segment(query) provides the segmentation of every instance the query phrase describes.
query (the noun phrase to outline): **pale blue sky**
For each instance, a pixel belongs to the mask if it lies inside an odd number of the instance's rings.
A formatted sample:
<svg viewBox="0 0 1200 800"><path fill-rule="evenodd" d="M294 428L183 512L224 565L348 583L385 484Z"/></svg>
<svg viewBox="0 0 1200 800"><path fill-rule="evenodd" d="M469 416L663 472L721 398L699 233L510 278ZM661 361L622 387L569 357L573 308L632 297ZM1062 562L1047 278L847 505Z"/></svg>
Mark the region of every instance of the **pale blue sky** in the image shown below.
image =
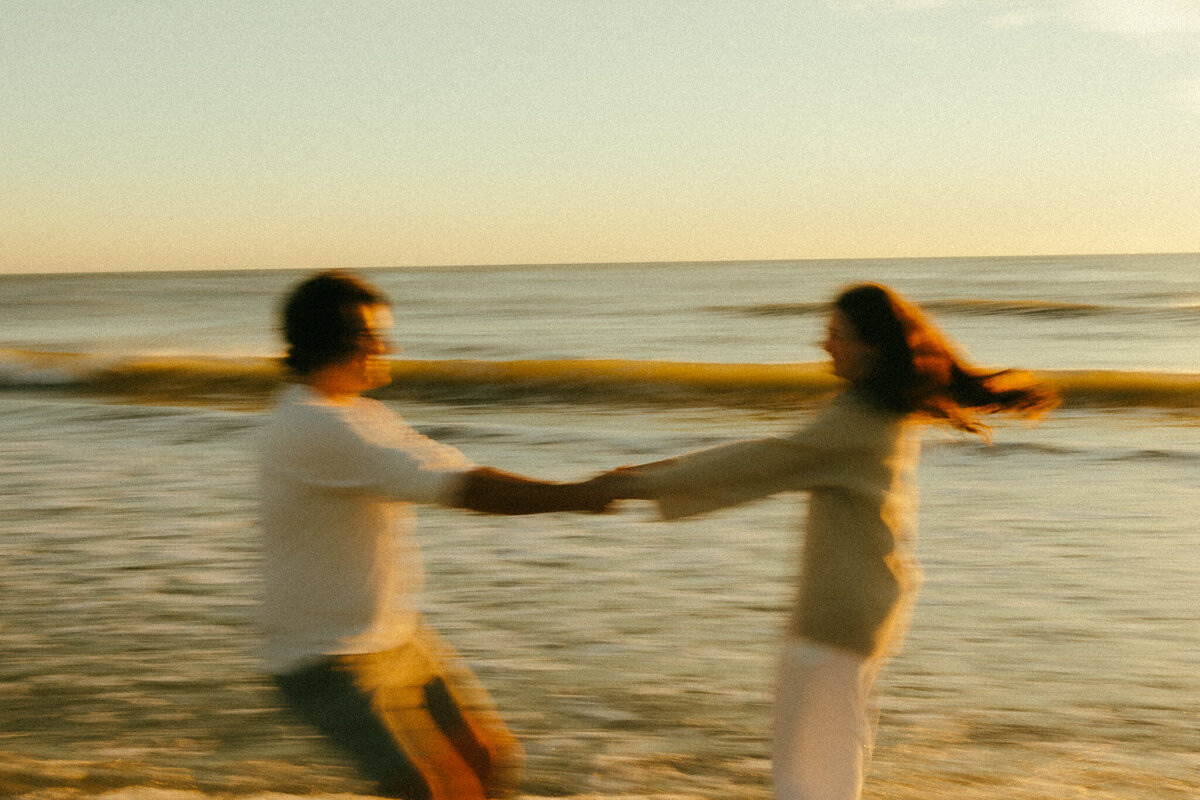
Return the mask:
<svg viewBox="0 0 1200 800"><path fill-rule="evenodd" d="M622 1L254 2L77 2L0 0L0 272L118 269L246 268L1200 251L1200 0L797 0L793 2Z"/></svg>

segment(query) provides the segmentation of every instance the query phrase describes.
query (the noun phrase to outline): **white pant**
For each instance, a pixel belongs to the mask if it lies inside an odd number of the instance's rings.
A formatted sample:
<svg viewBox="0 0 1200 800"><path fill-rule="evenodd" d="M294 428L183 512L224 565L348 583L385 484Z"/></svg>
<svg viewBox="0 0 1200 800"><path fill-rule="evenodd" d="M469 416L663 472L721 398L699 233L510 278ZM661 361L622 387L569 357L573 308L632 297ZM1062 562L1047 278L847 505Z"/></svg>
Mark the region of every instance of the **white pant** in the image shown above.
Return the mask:
<svg viewBox="0 0 1200 800"><path fill-rule="evenodd" d="M773 774L775 798L779 800L858 800L873 745L874 723L868 711L868 700L880 662L843 649L801 639L791 639L786 644L777 676L773 753Z"/></svg>

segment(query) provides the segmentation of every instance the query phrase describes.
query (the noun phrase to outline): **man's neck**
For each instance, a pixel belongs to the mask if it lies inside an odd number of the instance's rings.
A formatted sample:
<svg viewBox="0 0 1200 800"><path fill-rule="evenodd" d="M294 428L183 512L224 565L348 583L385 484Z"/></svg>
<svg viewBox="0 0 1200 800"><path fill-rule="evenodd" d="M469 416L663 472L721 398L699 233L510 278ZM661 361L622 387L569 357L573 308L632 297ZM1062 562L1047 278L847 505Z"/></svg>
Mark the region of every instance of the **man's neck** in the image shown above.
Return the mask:
<svg viewBox="0 0 1200 800"><path fill-rule="evenodd" d="M308 387L328 401L335 404L351 404L360 397L361 393L353 388L347 387L345 381L335 372L328 370L322 370L303 378L300 382Z"/></svg>

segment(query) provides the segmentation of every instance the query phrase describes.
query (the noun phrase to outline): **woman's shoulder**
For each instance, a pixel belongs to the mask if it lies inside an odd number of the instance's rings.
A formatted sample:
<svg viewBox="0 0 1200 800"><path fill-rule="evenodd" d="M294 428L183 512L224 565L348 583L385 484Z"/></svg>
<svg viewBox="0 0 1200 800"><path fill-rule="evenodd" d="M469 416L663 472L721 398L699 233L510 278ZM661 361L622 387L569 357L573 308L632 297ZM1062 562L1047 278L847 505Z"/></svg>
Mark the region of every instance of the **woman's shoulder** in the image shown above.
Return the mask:
<svg viewBox="0 0 1200 800"><path fill-rule="evenodd" d="M852 417L882 425L899 425L904 423L912 416L887 407L873 399L866 393L850 387L841 393L830 402L821 416L837 417Z"/></svg>
<svg viewBox="0 0 1200 800"><path fill-rule="evenodd" d="M821 411L811 425L797 432L794 438L826 443L842 447L854 445L860 446L883 443L899 437L905 429L908 419L907 415L881 407L859 392L850 389L840 394Z"/></svg>

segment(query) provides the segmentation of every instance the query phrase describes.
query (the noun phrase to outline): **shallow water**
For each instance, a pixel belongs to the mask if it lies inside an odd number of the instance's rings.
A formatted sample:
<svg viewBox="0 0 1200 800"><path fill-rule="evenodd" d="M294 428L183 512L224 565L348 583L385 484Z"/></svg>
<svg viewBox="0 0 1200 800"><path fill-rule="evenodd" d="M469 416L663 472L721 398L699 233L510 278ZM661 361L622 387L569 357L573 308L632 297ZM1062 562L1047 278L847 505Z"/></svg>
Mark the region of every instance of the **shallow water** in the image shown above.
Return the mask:
<svg viewBox="0 0 1200 800"><path fill-rule="evenodd" d="M922 469L921 557L927 577L907 645L881 678L879 741L866 798L1182 800L1200 792L1197 721L1200 717L1200 550L1191 509L1200 507L1200 418L1185 412L1066 410L1039 426L999 425L993 447L938 433L929 434ZM46 393L0 396L5 543L0 588L0 795L47 800L83 796L160 800L365 792L338 756L281 712L258 670L252 621L256 579L252 442L260 418L255 412L102 404ZM419 513L430 619L473 664L529 753L523 792L532 797L620 797L767 798L770 675L791 586L800 500L777 498L690 522L662 524L636 503L616 515L502 519L428 509ZM407 404L401 410L410 421L482 463L564 479L729 438L788 429L813 413L510 403L502 406Z"/></svg>

